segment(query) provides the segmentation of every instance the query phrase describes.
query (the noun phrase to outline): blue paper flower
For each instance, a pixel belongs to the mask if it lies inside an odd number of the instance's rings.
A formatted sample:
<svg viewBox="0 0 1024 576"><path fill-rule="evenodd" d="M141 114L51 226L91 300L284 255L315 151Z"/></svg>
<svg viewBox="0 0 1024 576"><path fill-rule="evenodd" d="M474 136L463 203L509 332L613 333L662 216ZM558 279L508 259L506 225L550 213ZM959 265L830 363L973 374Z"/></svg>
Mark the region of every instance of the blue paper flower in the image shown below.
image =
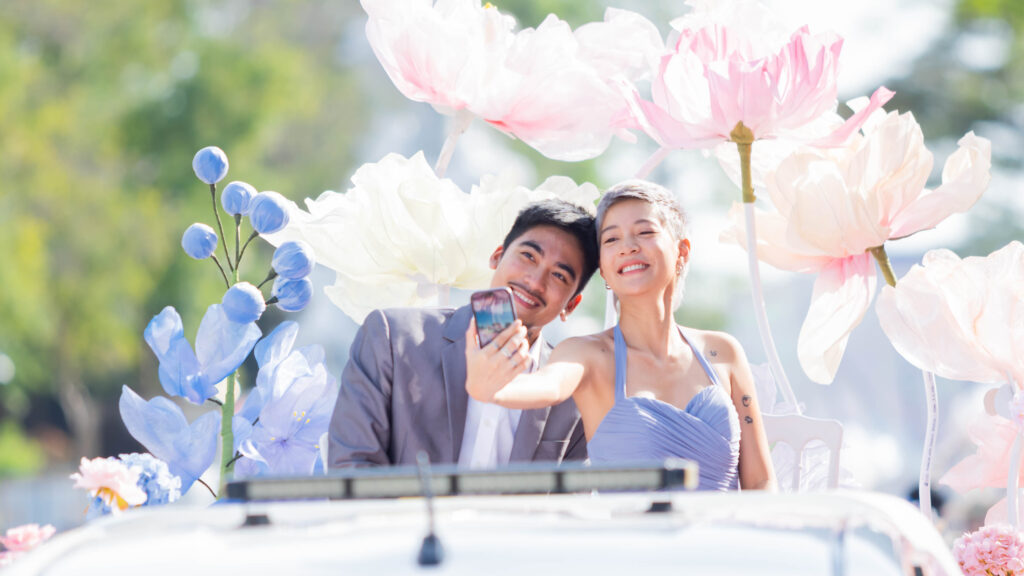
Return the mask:
<svg viewBox="0 0 1024 576"><path fill-rule="evenodd" d="M222 193L221 200L222 206L228 214L235 215L246 215L250 212L252 201L257 194L256 189L247 183L240 181L231 181L224 189Z"/></svg>
<svg viewBox="0 0 1024 576"><path fill-rule="evenodd" d="M151 454L167 463L170 473L180 478L182 494L186 493L192 485L212 463L216 454L221 415L218 410L211 410L200 416L190 425L179 407L167 398L160 396L145 401L127 386L123 386L119 404L120 414L127 429Z"/></svg>
<svg viewBox="0 0 1024 576"><path fill-rule="evenodd" d="M277 192L268 191L257 194L251 203L250 218L254 230L260 234L273 234L287 226L289 219L287 200Z"/></svg>
<svg viewBox="0 0 1024 576"><path fill-rule="evenodd" d="M249 324L259 319L267 306L259 289L247 282L239 282L226 291L222 300L224 311L230 320L239 324Z"/></svg>
<svg viewBox="0 0 1024 576"><path fill-rule="evenodd" d="M273 283L272 296L277 298L276 306L285 311L292 312L296 312L304 309L310 300L312 295L312 283L308 278L290 279L279 277Z"/></svg>
<svg viewBox="0 0 1024 576"><path fill-rule="evenodd" d="M196 338L195 353L184 336L181 318L175 309L169 306L151 320L144 333L145 339L159 360L159 378L164 389L170 396L181 396L199 405L216 393L215 385L235 371L248 355L261 336L261 331L254 323L240 324L230 321L220 305L215 304L209 307L201 322Z"/></svg>
<svg viewBox="0 0 1024 576"><path fill-rule="evenodd" d="M301 241L289 241L281 244L274 252L271 265L278 276L289 279L296 279L303 278L309 275L315 265L315 259L312 247L308 243Z"/></svg>
<svg viewBox="0 0 1024 576"><path fill-rule="evenodd" d="M208 146L198 151L193 159L193 169L197 177L203 182L207 184L214 184L224 178L228 171L229 163L226 155L220 148L213 146Z"/></svg>
<svg viewBox="0 0 1024 576"><path fill-rule="evenodd" d="M182 237L181 243L184 250L187 255L196 260L202 260L210 257L214 252L217 246L218 241L218 237L216 233L210 226L200 223L194 223L186 229Z"/></svg>
<svg viewBox="0 0 1024 576"><path fill-rule="evenodd" d="M295 322L284 322L262 342L255 355L261 366L256 385L240 415L251 418L254 413L258 413L259 418L247 439L240 444L239 450L248 460L241 468L242 472L249 475L270 472L276 474L311 474L318 459L320 437L327 429L337 396L338 383L327 371L322 346L311 346L291 351L297 331Z"/></svg>
<svg viewBox="0 0 1024 576"><path fill-rule="evenodd" d="M143 506L150 506L171 503L179 499L181 495L181 479L171 473L167 463L146 453L119 454L119 460L130 468L134 467L140 470L138 486L146 492L147 499Z"/></svg>

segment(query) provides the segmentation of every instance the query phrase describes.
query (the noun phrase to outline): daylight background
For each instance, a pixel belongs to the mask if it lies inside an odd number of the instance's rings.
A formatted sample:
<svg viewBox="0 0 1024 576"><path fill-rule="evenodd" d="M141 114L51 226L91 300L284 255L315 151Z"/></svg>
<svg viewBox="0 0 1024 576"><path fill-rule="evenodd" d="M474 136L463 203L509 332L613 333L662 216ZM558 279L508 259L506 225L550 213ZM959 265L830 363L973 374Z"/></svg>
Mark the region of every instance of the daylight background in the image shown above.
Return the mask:
<svg viewBox="0 0 1024 576"><path fill-rule="evenodd" d="M167 304L179 308L190 340L206 306L220 299L224 286L212 263L189 260L180 248L181 233L192 221L210 222L209 190L192 175L191 158L201 146L219 145L230 157L228 180L240 179L298 202L327 190L344 191L355 168L394 152L409 156L422 149L432 163L445 137L446 121L428 106L404 100L385 75L364 38L365 17L358 2L258 0L126 2L55 0L6 0L0 4L0 529L27 522L52 523L63 530L82 522L87 497L66 478L81 458L143 450L122 428L116 400L125 383L147 398L161 393L154 357L141 337L145 324ZM993 142L993 179L989 190L969 213L948 219L937 229L888 246L899 275L931 248L946 247L963 256L985 254L1024 235L1024 5L1023 0L867 0L856 2L777 0L772 5L789 24L834 31L846 38L840 62L840 101L869 94L882 83L897 92L887 108L913 111L935 156L935 180L958 138L971 129ZM879 328L873 308L853 336L836 380L830 387L813 384L803 375L796 358L796 337L809 300L813 278L763 268L768 312L782 359L806 414L842 420L846 435L842 464L861 486L907 497L916 486L925 419L921 374L895 353ZM684 324L730 331L741 339L753 363L765 362L754 325L743 251L717 243L729 204L739 195L715 162L699 153L674 152L650 177L676 190L691 213L694 249L686 302L677 316ZM655 147L642 133L637 144L616 143L596 160L573 164L552 161L477 121L459 143L447 175L466 191L486 173L504 173L530 188L559 173L604 188L632 175ZM525 27L536 26L552 11L574 26L601 19L605 6L633 9L650 18L667 36L670 20L684 9L683 3L630 0L491 0ZM939 380L940 416L935 479L972 450L965 425L981 412L982 385ZM334 274L321 268L314 276L318 294L300 320L300 343L323 343L332 373L340 375L356 325L319 293ZM551 340L603 326L604 288L597 280L585 292L585 305L565 324L552 327ZM960 525L983 511L999 494L947 497L942 520ZM270 251L264 243L242 271L244 279L262 280ZM260 323L273 328L284 317L271 308Z"/></svg>

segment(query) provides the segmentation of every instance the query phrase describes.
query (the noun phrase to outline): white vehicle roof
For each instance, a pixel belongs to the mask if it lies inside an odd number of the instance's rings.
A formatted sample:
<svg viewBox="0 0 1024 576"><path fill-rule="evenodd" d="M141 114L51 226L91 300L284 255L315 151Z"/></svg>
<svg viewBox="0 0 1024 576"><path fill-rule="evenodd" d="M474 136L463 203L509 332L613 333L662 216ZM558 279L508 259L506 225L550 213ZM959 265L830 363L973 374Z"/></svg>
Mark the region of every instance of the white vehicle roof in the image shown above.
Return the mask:
<svg viewBox="0 0 1024 576"><path fill-rule="evenodd" d="M436 532L445 554L439 567L418 566L417 556L428 529L427 499L417 497L397 499L228 503L204 507L169 506L139 509L100 519L56 537L10 566L8 574L80 575L84 574L174 576L253 574L482 574L583 573L622 576L640 571L645 574L786 575L957 575L960 571L937 531L908 503L893 496L867 492L841 491L809 494L661 492L506 496L452 496L433 499ZM243 526L247 517L267 517L268 525Z"/></svg>

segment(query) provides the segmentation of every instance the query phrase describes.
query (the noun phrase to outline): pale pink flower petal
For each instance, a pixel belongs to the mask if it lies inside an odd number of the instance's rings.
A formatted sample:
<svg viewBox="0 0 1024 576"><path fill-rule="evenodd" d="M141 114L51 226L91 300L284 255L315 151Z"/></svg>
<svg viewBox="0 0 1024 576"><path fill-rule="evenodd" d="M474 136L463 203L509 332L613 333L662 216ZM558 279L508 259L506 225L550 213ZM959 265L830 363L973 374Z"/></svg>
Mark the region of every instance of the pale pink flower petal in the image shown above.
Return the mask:
<svg viewBox="0 0 1024 576"><path fill-rule="evenodd" d="M91 496L103 498L110 506L113 511L123 510L128 507L142 505L147 499L146 493L137 484L139 479L140 469L136 468L130 468L120 461L100 457L90 460L83 457L80 464L79 472L71 474L70 478L75 481L74 487L87 490Z"/></svg>
<svg viewBox="0 0 1024 576"><path fill-rule="evenodd" d="M630 95L637 121L662 147L683 148L701 147L730 139L730 134L740 121L752 131L756 139L775 138L800 128L835 109L837 63L843 40L833 34L811 34L805 26L785 37L781 27L762 4L749 1L718 3L694 2L694 12L672 22L679 32L673 50L663 58L658 74L652 82L652 102L645 102L634 90Z"/></svg>
<svg viewBox="0 0 1024 576"><path fill-rule="evenodd" d="M369 17L366 27L367 38L380 63L399 91L411 100L429 103L443 113L450 114L465 107L480 97L480 93L499 71L507 49L513 40L514 19L493 8L483 8L478 0L400 0L360 0Z"/></svg>
<svg viewBox="0 0 1024 576"><path fill-rule="evenodd" d="M780 269L804 273L815 273L826 267L833 260L830 256L815 252L809 249L801 249L787 241L789 221L777 212L769 212L754 208L755 224L757 232L757 256L759 260ZM746 226L744 218L744 207L742 203L733 203L729 213L730 224L719 236L721 242L733 243L745 248Z"/></svg>
<svg viewBox="0 0 1024 576"><path fill-rule="evenodd" d="M1012 378L1019 386L1024 380L1024 244L1015 241L985 257L960 258L945 249L926 253L922 265L913 267L898 283L896 288L885 288L880 296L877 310L882 329L900 354L917 367L951 379L998 383Z"/></svg>
<svg viewBox="0 0 1024 576"><path fill-rule="evenodd" d="M951 468L939 479L939 483L944 484L961 494L980 488L1000 488L1006 490L1012 446L1018 432L1017 428L1011 421L999 416L983 414L969 425L967 431L971 440L977 447L976 453L966 457ZM1019 485L1024 486L1024 480Z"/></svg>
<svg viewBox="0 0 1024 576"><path fill-rule="evenodd" d="M953 543L953 554L965 576L1011 576L1019 573L1024 566L1024 534L1006 524L985 525L974 532L964 534Z"/></svg>
<svg viewBox="0 0 1024 576"><path fill-rule="evenodd" d="M876 276L873 262L867 253L834 261L821 271L815 283L811 303L798 338L798 356L802 367L810 379L819 383L829 383L833 380L846 347L850 333L859 324L868 308L876 288Z"/></svg>
<svg viewBox="0 0 1024 576"><path fill-rule="evenodd" d="M987 140L976 136L972 131L959 140L959 149L947 159L942 175L943 184L933 191L924 190L922 195L918 198L903 211L894 215L891 225L895 237L907 236L919 231L933 228L943 220L954 213L965 212L973 206L987 188L990 180L991 156L991 143Z"/></svg>
<svg viewBox="0 0 1024 576"><path fill-rule="evenodd" d="M585 24L577 29L574 34L579 44L579 57L591 64L597 73L603 77L610 78L620 75L632 81L648 78L657 71L660 59L666 48L657 27L641 15L631 11L615 8L609 8L605 10L604 21Z"/></svg>
<svg viewBox="0 0 1024 576"><path fill-rule="evenodd" d="M42 526L32 523L8 529L4 536L0 536L0 544L9 551L14 552L25 552L35 547L50 538L56 531L55 527L49 524Z"/></svg>

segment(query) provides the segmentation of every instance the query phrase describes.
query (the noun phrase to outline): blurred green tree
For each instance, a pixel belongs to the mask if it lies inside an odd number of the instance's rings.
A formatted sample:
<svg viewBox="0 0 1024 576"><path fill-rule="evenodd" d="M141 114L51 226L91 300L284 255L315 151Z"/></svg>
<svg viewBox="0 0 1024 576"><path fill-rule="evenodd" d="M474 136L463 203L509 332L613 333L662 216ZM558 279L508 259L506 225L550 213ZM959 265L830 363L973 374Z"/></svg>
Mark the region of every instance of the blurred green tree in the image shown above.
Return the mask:
<svg viewBox="0 0 1024 576"><path fill-rule="evenodd" d="M153 3L81 3L70 0L18 0L0 5L0 189L0 347L18 367L13 383L0 389L0 400L9 409L24 403L3 401L18 395L50 395L58 397L75 443L75 456L100 454L98 401L109 403L125 383L154 393L159 389L153 360L141 337L146 322L166 304L179 307L191 338L206 305L218 301L224 286L211 264L190 262L178 247L181 233L191 221L211 222L209 191L191 173L191 156L204 145L218 145L228 153L232 166L227 179L244 179L261 190L275 189L292 198L314 195L340 181L348 169L353 135L360 133L363 103L348 72L337 62L336 49L342 22L359 6L326 2L227 2L179 0ZM244 269L244 277L258 282L266 271Z"/></svg>

